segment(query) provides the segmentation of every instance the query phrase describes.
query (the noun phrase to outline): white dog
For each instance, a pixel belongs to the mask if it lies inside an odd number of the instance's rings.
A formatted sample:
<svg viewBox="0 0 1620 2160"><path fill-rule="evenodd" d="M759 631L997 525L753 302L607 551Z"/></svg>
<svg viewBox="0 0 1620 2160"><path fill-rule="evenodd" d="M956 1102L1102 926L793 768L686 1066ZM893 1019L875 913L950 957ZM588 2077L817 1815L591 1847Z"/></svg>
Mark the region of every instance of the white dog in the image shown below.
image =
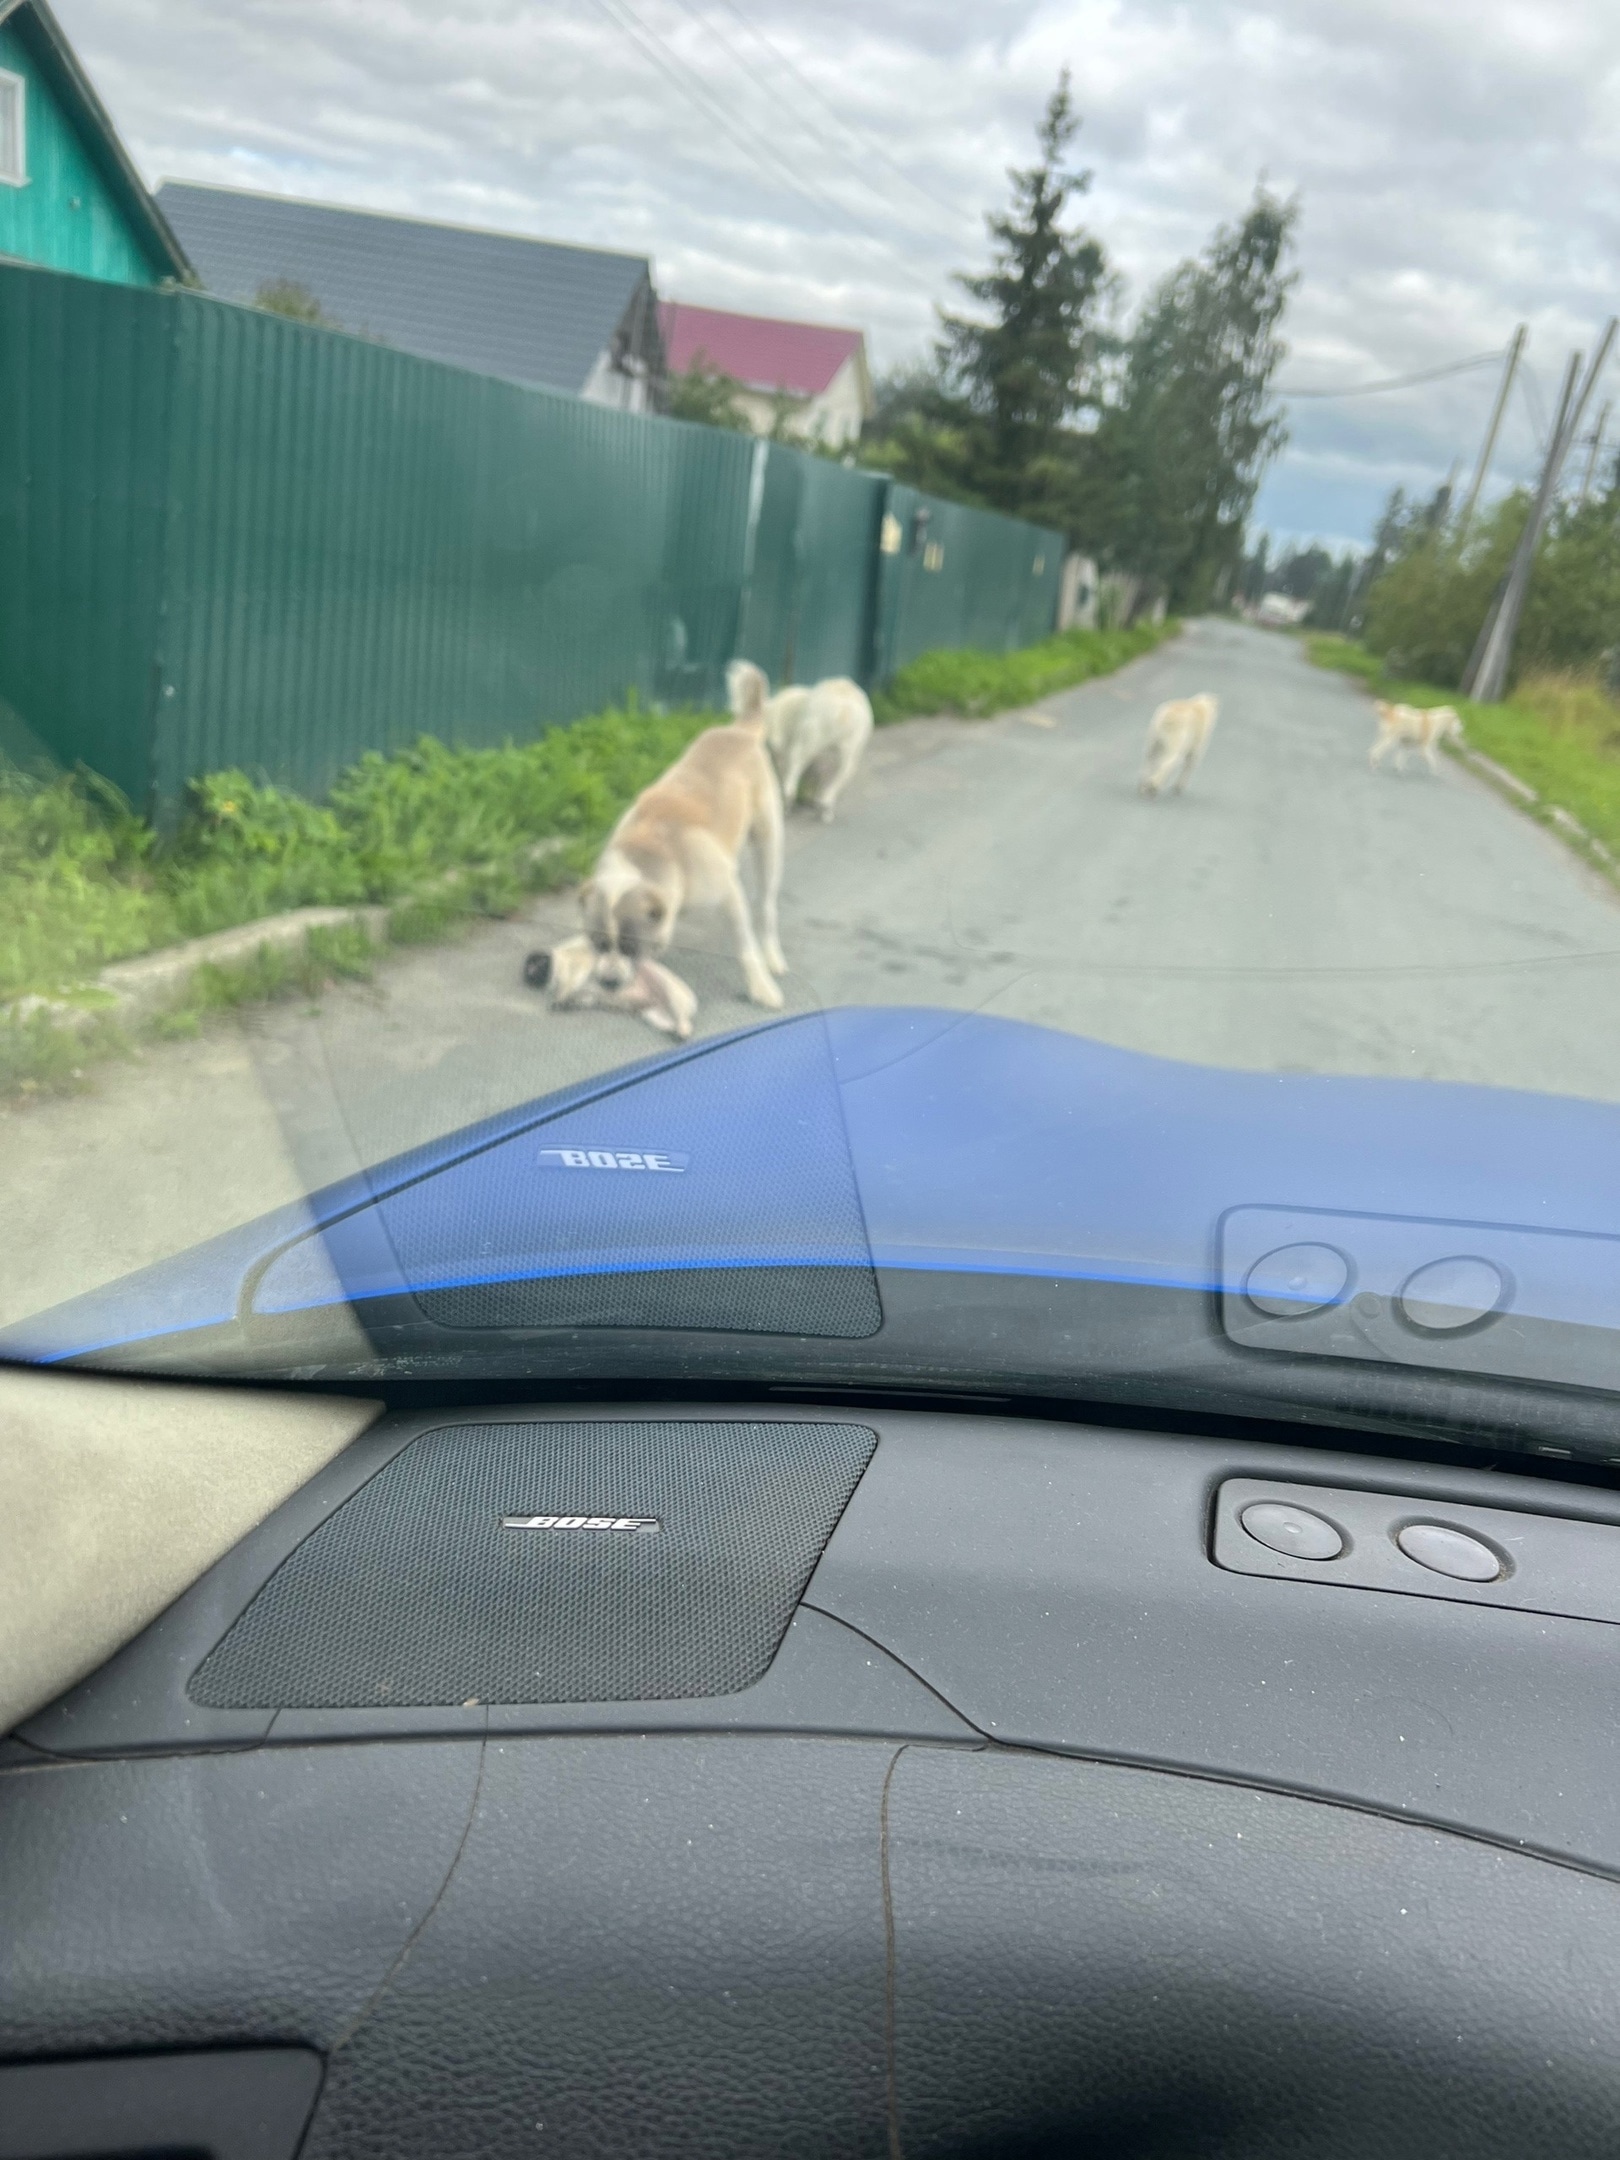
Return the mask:
<svg viewBox="0 0 1620 2160"><path fill-rule="evenodd" d="M759 1004L778 1011L785 1001L774 977L786 973L778 929L778 897L782 867L783 817L780 792L765 741L766 678L748 662L734 661L727 671L734 721L701 733L669 770L636 798L615 826L580 897L585 933L596 955L590 979L601 993L626 993L635 984L638 969L666 951L683 906L718 906L730 920L749 997ZM759 861L761 933L758 937L739 869L743 847L752 839ZM659 985L648 986L648 1017L669 1002Z"/></svg>
<svg viewBox="0 0 1620 2160"><path fill-rule="evenodd" d="M529 954L524 970L525 980L534 988L549 988L553 1006L566 1009L610 1009L638 1015L658 1030L683 1041L691 1038L698 998L684 980L656 961L641 958L627 981L613 985L603 984L597 972L602 957L589 937L581 932L549 951L542 950Z"/></svg>
<svg viewBox="0 0 1620 2160"><path fill-rule="evenodd" d="M1369 765L1375 771L1393 750L1396 772L1403 770L1408 751L1416 749L1434 775L1439 775L1438 745L1447 740L1463 742L1461 717L1449 706L1423 709L1407 705L1374 701L1379 733L1369 753Z"/></svg>
<svg viewBox="0 0 1620 2160"><path fill-rule="evenodd" d="M781 783L784 805L791 809L805 780L810 783L811 799L823 822L831 822L838 798L852 776L874 728L871 704L863 691L849 678L828 678L812 686L794 686L778 692L765 706L766 735Z"/></svg>
<svg viewBox="0 0 1620 2160"><path fill-rule="evenodd" d="M1218 700L1206 692L1193 697L1165 702L1155 712L1150 723L1146 755L1138 790L1148 798L1156 798L1170 786L1179 795L1204 754L1218 717Z"/></svg>

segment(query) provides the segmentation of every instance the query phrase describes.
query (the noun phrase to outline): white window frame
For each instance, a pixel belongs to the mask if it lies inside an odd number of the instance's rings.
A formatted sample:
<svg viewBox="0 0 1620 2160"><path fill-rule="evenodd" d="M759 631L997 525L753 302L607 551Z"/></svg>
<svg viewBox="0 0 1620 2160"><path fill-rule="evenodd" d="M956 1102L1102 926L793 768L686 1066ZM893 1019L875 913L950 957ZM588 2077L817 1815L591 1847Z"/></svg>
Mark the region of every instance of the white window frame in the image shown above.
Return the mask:
<svg viewBox="0 0 1620 2160"><path fill-rule="evenodd" d="M0 184L19 187L28 185L26 78L9 70L0 69L0 95L9 94L15 97L16 139L17 160L15 170L0 169Z"/></svg>

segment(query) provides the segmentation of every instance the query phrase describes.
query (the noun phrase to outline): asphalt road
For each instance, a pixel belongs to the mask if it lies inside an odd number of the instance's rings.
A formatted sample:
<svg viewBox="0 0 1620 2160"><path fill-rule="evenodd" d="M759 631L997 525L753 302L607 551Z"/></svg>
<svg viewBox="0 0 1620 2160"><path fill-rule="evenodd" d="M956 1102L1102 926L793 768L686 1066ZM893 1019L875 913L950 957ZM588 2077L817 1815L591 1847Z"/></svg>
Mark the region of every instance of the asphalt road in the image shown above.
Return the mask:
<svg viewBox="0 0 1620 2160"><path fill-rule="evenodd" d="M1463 769L1369 773L1370 709L1358 688L1311 668L1290 639L1210 621L1119 674L993 722L921 721L881 730L831 829L801 811L790 823L783 915L790 1010L845 1003L936 1004L998 1012L1161 1055L1240 1068L1433 1077L1620 1100L1620 902L1569 851ZM0 1178L10 1221L0 1251L0 1320L13 1318L172 1251L436 1133L658 1050L662 1039L627 1015L552 1012L520 982L523 954L573 928L572 902L558 895L515 921L389 963L372 985L226 1022L201 1042L163 1046L98 1078L90 1093L0 1117ZM1147 803L1134 792L1147 716L1162 698L1209 689L1222 715L1207 759L1184 798ZM717 923L689 919L673 962L700 994L699 1031L727 1030L755 1017Z"/></svg>

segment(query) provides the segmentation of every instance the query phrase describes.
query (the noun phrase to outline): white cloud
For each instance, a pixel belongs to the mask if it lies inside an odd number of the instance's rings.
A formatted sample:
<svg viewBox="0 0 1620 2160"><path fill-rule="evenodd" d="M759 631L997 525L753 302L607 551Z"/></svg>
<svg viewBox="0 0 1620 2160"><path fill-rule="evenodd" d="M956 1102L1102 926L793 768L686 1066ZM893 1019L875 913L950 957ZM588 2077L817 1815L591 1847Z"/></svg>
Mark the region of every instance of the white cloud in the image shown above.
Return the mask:
<svg viewBox="0 0 1620 2160"><path fill-rule="evenodd" d="M1006 166L1028 160L1032 126L1060 65L1071 65L1085 123L1080 156L1096 175L1084 212L1137 292L1241 209L1259 173L1302 196L1301 279L1290 317L1290 381L1376 381L1498 345L1525 319L1544 407L1572 343L1589 345L1612 301L1620 208L1620 9L1598 0L1203 0L987 0L947 8L922 0L623 0L462 0L452 13L432 0L57 0L66 25L147 175L222 181L649 252L664 291L695 300L862 323L881 366L921 349L952 269L983 258L982 211L1002 198ZM1484 370L1418 391L1293 409L1293 444L1265 487L1260 516L1280 531L1362 533L1390 484L1432 485L1476 452L1493 388ZM1529 472L1537 450L1527 400L1516 399L1500 452L1500 482Z"/></svg>

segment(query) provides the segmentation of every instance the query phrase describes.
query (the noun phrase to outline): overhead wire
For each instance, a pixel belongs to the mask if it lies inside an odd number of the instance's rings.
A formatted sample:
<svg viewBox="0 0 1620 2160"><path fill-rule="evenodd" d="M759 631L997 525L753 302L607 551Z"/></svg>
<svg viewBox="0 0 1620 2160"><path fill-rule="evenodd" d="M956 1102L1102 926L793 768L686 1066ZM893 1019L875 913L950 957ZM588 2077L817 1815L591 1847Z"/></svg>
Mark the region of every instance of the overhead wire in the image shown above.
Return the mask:
<svg viewBox="0 0 1620 2160"><path fill-rule="evenodd" d="M1292 399L1334 399L1381 393L1418 386L1502 361L1502 350L1495 350L1404 376L1366 384L1322 387L1278 386L1277 395Z"/></svg>
<svg viewBox="0 0 1620 2160"><path fill-rule="evenodd" d="M786 110L812 143L839 159L848 177L893 215L893 198L857 166L851 165L848 145L839 141L818 121L800 106L788 105ZM692 0L675 0L685 14L706 34L714 39L736 67L780 109L784 105L781 93L717 23ZM946 233L941 225L930 226L933 237L953 243L960 236ZM840 122L850 140L866 155L867 147L851 128ZM925 196L930 211L936 214L940 206L934 198ZM776 55L795 74L785 56ZM760 40L775 55L769 40Z"/></svg>
<svg viewBox="0 0 1620 2160"><path fill-rule="evenodd" d="M873 155L934 210L943 207L935 194L920 183L893 157L873 133L850 122L810 77L763 31L744 12L735 0L720 0L720 4L765 51L827 112L849 140L868 154Z"/></svg>
<svg viewBox="0 0 1620 2160"><path fill-rule="evenodd" d="M892 250L894 243L876 232L845 205L805 182L771 142L739 122L721 95L711 90L699 71L677 53L670 44L638 16L628 0L592 0L599 13L624 36L628 37L664 77L699 106L731 139L761 172L773 167L778 180L814 208L831 212L880 246Z"/></svg>
<svg viewBox="0 0 1620 2160"><path fill-rule="evenodd" d="M1550 440L1550 430L1547 414L1538 385L1527 363L1518 370L1518 380L1535 437L1538 459L1545 456Z"/></svg>

